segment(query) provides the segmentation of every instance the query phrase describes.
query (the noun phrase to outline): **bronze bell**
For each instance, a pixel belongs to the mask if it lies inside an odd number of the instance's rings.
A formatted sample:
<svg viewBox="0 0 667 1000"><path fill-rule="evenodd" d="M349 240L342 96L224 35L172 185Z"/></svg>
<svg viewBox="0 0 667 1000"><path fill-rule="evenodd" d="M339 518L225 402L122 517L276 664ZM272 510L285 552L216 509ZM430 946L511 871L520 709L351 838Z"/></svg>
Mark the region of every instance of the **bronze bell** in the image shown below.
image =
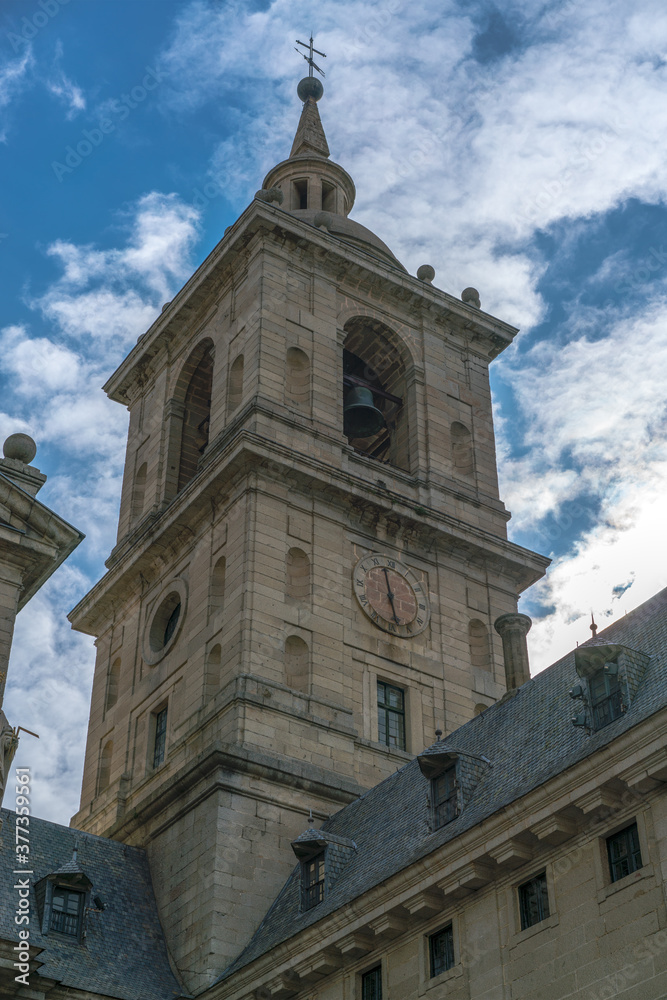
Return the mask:
<svg viewBox="0 0 667 1000"><path fill-rule="evenodd" d="M355 386L348 392L344 406L344 431L347 437L354 439L370 437L378 432L385 424L383 415L379 409L374 406L372 391L368 388L360 386Z"/></svg>

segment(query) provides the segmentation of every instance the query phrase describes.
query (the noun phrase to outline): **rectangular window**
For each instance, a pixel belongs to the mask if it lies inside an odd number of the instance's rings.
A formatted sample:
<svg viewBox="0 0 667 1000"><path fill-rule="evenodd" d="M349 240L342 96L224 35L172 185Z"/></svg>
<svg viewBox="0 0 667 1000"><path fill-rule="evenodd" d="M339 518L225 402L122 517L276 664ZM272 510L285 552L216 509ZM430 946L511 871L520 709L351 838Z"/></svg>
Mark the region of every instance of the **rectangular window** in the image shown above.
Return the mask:
<svg viewBox="0 0 667 1000"><path fill-rule="evenodd" d="M302 862L302 910L307 910L317 905L324 898L325 876L325 854L321 853L309 861Z"/></svg>
<svg viewBox="0 0 667 1000"><path fill-rule="evenodd" d="M293 209L304 210L308 208L308 182L305 178L304 180L295 181L293 185L293 190L294 194L293 199Z"/></svg>
<svg viewBox="0 0 667 1000"><path fill-rule="evenodd" d="M544 871L520 886L518 890L520 907L521 929L524 930L540 922L549 916L549 907L546 874Z"/></svg>
<svg viewBox="0 0 667 1000"><path fill-rule="evenodd" d="M49 930L75 937L78 937L79 933L83 899L83 893L66 889L61 887L54 887L52 897Z"/></svg>
<svg viewBox="0 0 667 1000"><path fill-rule="evenodd" d="M621 716L623 711L621 686L618 677L611 674L603 669L592 676L589 681L593 719L593 726L596 730L602 728Z"/></svg>
<svg viewBox="0 0 667 1000"><path fill-rule="evenodd" d="M362 975L362 983L361 1000L382 1000L382 989L381 966L379 966Z"/></svg>
<svg viewBox="0 0 667 1000"><path fill-rule="evenodd" d="M611 879L613 883L633 872L639 870L642 866L642 860L637 827L636 823L606 839Z"/></svg>
<svg viewBox="0 0 667 1000"><path fill-rule="evenodd" d="M453 929L451 924L449 926L429 937L430 975L432 978L453 967L454 963Z"/></svg>
<svg viewBox="0 0 667 1000"><path fill-rule="evenodd" d="M378 681L377 689L378 695L378 741L389 747L396 747L402 750L406 749L405 732L405 713L404 694L403 690L383 682Z"/></svg>
<svg viewBox="0 0 667 1000"><path fill-rule="evenodd" d="M155 714L155 730L153 754L153 768L156 768L163 763L165 756L166 741L167 719L167 709L166 707Z"/></svg>
<svg viewBox="0 0 667 1000"><path fill-rule="evenodd" d="M439 828L456 818L458 814L458 788L456 778L456 767L452 766L432 781L432 786L434 817L434 829Z"/></svg>

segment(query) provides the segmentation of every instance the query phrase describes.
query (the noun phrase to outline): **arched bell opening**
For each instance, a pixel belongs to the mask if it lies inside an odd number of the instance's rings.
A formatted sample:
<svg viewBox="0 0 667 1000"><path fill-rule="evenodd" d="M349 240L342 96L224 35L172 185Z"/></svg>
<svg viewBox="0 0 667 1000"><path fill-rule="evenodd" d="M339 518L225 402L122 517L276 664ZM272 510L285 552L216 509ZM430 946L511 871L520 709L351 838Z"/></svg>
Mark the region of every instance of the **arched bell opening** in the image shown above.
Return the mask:
<svg viewBox="0 0 667 1000"><path fill-rule="evenodd" d="M346 323L343 356L343 406L344 432L355 451L375 460L409 471L410 467L409 428L409 412L404 348L396 343L393 334L381 322L365 317L356 317Z"/></svg>
<svg viewBox="0 0 667 1000"><path fill-rule="evenodd" d="M183 417L181 443L178 470L177 492L180 492L197 474L200 459L206 448L209 438L213 369L213 361L212 342L206 338L192 353L183 368L178 381L178 388L183 400Z"/></svg>

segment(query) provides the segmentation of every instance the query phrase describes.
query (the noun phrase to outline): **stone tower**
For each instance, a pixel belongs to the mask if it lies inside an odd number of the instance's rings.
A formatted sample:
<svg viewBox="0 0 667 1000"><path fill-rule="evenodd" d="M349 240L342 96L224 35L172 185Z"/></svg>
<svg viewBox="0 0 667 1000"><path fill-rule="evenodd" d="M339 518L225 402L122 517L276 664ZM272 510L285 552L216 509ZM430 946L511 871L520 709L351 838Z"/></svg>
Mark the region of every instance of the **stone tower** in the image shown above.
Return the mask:
<svg viewBox="0 0 667 1000"><path fill-rule="evenodd" d="M518 593L541 576L548 561L506 541L507 513L498 495L488 367L517 331L480 310L476 291L468 289L463 302L433 287L431 267L412 277L377 236L348 217L355 199L354 181L331 159L318 112L321 84L310 77L298 86L303 109L290 156L271 170L253 201L104 386L109 396L130 409L130 423L117 544L107 562L108 572L70 615L74 627L96 637L97 655L81 803L72 825L148 848L161 917L171 951L189 990L200 991L241 951L295 861L288 843L305 828L311 808L316 821L334 812L432 742L435 729L453 730L506 692L502 642L491 626L498 615L516 615Z"/></svg>

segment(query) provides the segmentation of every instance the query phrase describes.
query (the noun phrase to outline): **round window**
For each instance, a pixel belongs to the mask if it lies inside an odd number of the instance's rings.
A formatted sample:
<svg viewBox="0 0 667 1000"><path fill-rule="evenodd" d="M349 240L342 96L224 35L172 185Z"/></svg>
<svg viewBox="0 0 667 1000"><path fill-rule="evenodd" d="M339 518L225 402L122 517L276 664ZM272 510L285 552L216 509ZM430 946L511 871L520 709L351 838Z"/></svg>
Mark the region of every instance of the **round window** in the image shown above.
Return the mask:
<svg viewBox="0 0 667 1000"><path fill-rule="evenodd" d="M154 603L154 610L149 619L144 635L143 652L144 658L149 665L154 665L164 656L175 643L184 619L187 594L183 580L174 580L165 589L161 597Z"/></svg>

